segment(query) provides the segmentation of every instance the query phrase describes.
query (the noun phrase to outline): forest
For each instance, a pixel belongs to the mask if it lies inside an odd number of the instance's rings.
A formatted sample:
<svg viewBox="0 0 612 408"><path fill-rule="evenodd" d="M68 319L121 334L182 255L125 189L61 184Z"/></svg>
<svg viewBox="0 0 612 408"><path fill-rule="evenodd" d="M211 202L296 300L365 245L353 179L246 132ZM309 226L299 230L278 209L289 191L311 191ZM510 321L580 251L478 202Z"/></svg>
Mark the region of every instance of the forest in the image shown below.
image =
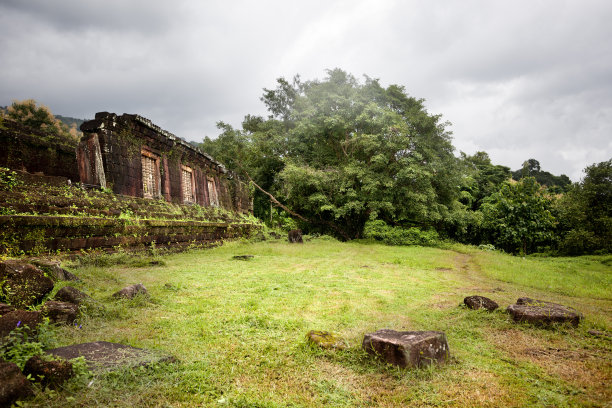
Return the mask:
<svg viewBox="0 0 612 408"><path fill-rule="evenodd" d="M516 171L493 163L485 151L455 155L449 124L441 116L428 113L423 100L410 96L403 86L393 85L384 88L378 80L366 77L362 82L341 69L334 69L322 80L303 81L298 75L290 81L279 77L276 89L265 89L261 99L270 114L266 117L246 114L240 129L219 121L220 135L214 139L206 137L201 144L201 148L256 185L254 201L254 215L273 225L302 229L311 234L328 234L343 240L369 238L396 245L411 244L432 245L445 239L497 249L516 254L543 253L571 255L609 253L612 248L612 159L588 166L579 182L574 183L565 175L555 176L541 169L537 159L529 159Z"/></svg>

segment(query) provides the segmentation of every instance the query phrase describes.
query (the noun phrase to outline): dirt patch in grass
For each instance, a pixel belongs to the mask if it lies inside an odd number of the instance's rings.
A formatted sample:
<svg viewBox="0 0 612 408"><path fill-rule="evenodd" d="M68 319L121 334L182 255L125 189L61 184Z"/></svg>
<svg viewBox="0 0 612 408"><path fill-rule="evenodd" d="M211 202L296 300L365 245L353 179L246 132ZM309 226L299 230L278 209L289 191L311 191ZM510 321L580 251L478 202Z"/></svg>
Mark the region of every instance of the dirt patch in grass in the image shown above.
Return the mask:
<svg viewBox="0 0 612 408"><path fill-rule="evenodd" d="M563 338L556 338L548 333L538 336L519 329L509 329L487 333L489 341L505 352L512 358L519 361L530 362L542 368L547 374L561 379L570 385L583 395L580 399L585 399L596 404L606 403L612 401L612 353L611 349L597 348L573 348Z"/></svg>
<svg viewBox="0 0 612 408"><path fill-rule="evenodd" d="M457 293L451 293L445 292L443 293L436 294L431 297L431 306L435 308L440 310L449 309L457 307L460 303L456 299L458 295Z"/></svg>
<svg viewBox="0 0 612 408"><path fill-rule="evenodd" d="M505 386L501 384L500 377L492 373L474 368L460 372L456 381L452 381L452 385L442 389L443 400L448 401L452 401L454 406L469 407L507 407L520 405L520 402L512 398Z"/></svg>
<svg viewBox="0 0 612 408"><path fill-rule="evenodd" d="M612 368L612 355L609 351L601 349L595 350L576 350L548 347L546 348L528 348L522 351L526 358L542 367L550 374L557 376L582 390L587 398L595 402L612 402Z"/></svg>

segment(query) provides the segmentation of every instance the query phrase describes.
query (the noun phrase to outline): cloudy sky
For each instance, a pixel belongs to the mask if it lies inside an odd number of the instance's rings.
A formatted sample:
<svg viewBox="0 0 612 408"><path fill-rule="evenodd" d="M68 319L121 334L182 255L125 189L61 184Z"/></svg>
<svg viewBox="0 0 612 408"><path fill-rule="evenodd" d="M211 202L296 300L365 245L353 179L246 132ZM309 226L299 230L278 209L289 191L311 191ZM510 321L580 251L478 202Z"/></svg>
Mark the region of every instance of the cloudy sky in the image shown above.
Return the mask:
<svg viewBox="0 0 612 408"><path fill-rule="evenodd" d="M0 0L0 105L9 105L12 100L32 98L50 107L55 114L91 119L97 111L138 113L179 136L196 141L217 135L215 123L222 120L238 127L245 114L266 114L261 100L262 88L273 88L277 77L324 78L326 69L341 68L359 77L364 74L379 79L383 85L400 84L413 96L425 99L428 110L451 122L457 152L488 151L494 162L517 169L525 159L536 158L544 169L556 174L565 173L577 182L585 166L612 158L612 1L546 0L503 1L485 0L393 1L389 0L313 1L255 1L55 0Z"/></svg>

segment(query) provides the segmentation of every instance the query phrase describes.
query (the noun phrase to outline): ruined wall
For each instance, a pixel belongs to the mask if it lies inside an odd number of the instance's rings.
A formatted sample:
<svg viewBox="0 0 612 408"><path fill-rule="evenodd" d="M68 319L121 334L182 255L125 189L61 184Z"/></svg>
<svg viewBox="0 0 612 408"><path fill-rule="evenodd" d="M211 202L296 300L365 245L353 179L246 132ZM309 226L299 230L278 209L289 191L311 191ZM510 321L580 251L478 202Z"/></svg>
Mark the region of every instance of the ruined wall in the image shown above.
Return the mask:
<svg viewBox="0 0 612 408"><path fill-rule="evenodd" d="M169 202L180 203L196 203L202 206L217 206L242 213L251 211L251 199L248 189L242 186L240 180L225 169L222 165L195 147L139 116L126 114L119 116L113 113L101 112L96 114L95 119L84 123L81 127L84 136L79 146L79 167L81 181L88 184L102 185L102 180L93 169L101 167L95 156L96 145L98 147L106 185L118 194L149 198L162 198ZM192 180L186 184L184 180Z"/></svg>
<svg viewBox="0 0 612 408"><path fill-rule="evenodd" d="M5 167L15 170L22 170L31 173L41 173L45 175L65 177L73 181L79 181L79 176L74 146L67 144L65 140L53 137L31 128L22 125L7 119L0 121L0 167Z"/></svg>
<svg viewBox="0 0 612 408"><path fill-rule="evenodd" d="M206 246L228 239L251 236L261 229L262 225L248 216L232 211L210 207L177 204L163 200L152 200L124 195L116 195L111 192L84 188L76 183L69 184L67 178L35 175L15 170L12 175L17 182L10 188L0 188L0 256L17 256L23 253L40 254L58 250L69 251L98 248L140 248L153 245L179 247Z"/></svg>
<svg viewBox="0 0 612 408"><path fill-rule="evenodd" d="M225 240L241 237L248 237L259 230L261 226L245 223L233 223L194 221L162 220L135 220L112 218L88 217L11 215L13 216L0 216L0 254L14 255L20 251L30 254L39 254L51 251L75 251L99 248L144 248L153 244L157 246L203 246L215 244Z"/></svg>

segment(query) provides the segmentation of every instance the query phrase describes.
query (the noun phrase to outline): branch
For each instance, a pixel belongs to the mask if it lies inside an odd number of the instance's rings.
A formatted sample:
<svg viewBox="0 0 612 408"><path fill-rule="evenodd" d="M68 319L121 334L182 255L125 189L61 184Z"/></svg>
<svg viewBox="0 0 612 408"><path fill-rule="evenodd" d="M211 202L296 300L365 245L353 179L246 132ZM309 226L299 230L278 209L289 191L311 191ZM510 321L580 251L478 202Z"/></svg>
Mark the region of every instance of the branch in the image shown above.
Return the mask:
<svg viewBox="0 0 612 408"><path fill-rule="evenodd" d="M253 185L263 193L268 196L273 203L291 215L300 219L305 222L311 223L310 220L298 214L291 210L281 203L270 193L265 190L261 187L253 180L245 169L238 163L237 163L239 167Z"/></svg>
<svg viewBox="0 0 612 408"><path fill-rule="evenodd" d="M263 193L268 196L273 203L284 210L291 215L307 223L315 224L318 222L314 222L298 214L291 210L281 203L270 193L265 190L260 186L253 180L245 169L237 162L236 163L240 169L253 185ZM322 224L326 224L347 240L351 240L351 237L343 230L334 223L329 221L321 220L317 223Z"/></svg>

